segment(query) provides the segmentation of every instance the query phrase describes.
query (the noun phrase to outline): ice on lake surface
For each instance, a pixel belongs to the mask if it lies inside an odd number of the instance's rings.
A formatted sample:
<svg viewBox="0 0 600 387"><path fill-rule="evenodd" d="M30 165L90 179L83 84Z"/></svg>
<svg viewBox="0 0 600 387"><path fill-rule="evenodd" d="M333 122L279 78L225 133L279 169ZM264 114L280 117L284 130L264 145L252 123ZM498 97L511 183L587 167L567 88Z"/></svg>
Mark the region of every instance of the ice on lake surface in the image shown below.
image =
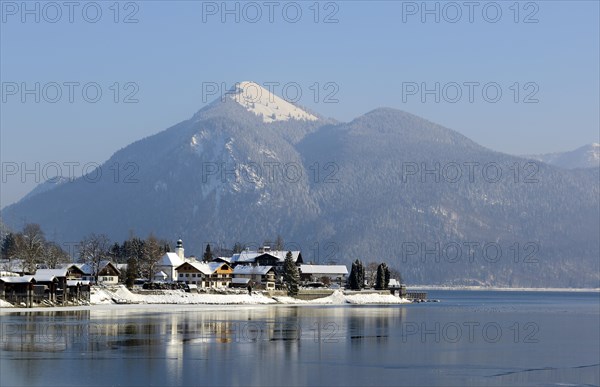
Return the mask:
<svg viewBox="0 0 600 387"><path fill-rule="evenodd" d="M5 310L0 314L1 332L0 386L71 385L338 385L431 385L480 386L596 385L600 384L600 292L550 292L430 291L430 296L443 302L384 306L298 306L276 305L234 306L159 306L136 309L130 306L72 311L16 312Z"/></svg>

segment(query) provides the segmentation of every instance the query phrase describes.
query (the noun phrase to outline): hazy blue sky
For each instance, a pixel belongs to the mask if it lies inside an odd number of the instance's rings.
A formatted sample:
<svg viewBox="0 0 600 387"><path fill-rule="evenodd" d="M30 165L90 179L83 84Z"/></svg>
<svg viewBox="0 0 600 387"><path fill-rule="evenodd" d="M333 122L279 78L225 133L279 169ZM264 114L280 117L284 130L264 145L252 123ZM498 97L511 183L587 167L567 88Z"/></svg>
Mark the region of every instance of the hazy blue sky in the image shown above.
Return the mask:
<svg viewBox="0 0 600 387"><path fill-rule="evenodd" d="M72 8L59 3L27 2L29 14L21 2L1 1L1 157L4 169L11 162L34 169L34 163L65 162L102 163L120 148L190 117L207 102L202 84L225 83L228 88L237 81L250 80L301 86L302 97L298 102L322 114L345 122L382 105L405 110L456 130L491 149L514 154L541 153L574 149L599 139L599 6L597 1L481 2L427 2L428 14L420 2L303 2L227 2L227 7L235 12L226 14L221 2L179 1L107 2L74 2ZM6 176L3 168L1 207L15 201L35 185L35 177ZM421 95L422 88L434 89L439 82L439 103L434 93ZM103 92L97 103L91 103L98 88ZM35 89L36 81L40 89L27 95L23 89ZM123 102L131 92L136 103ZM284 97L295 99L294 87ZM332 91L337 102L325 101ZM82 95L83 85L88 85L86 99ZM315 83L322 91L315 97ZM72 104L69 100L70 88L74 91ZM282 85L274 90L282 96ZM115 83L121 92L115 97ZM463 96L456 96L457 84ZM496 98L498 87L503 94ZM62 95L57 97L58 84Z"/></svg>

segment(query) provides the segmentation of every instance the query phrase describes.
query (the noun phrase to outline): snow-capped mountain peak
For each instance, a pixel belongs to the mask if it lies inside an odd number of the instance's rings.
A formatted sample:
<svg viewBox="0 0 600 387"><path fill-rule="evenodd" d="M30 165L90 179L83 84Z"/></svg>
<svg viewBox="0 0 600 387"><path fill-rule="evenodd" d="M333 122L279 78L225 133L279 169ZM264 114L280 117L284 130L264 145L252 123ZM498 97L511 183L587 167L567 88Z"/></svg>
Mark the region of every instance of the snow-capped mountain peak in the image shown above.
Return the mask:
<svg viewBox="0 0 600 387"><path fill-rule="evenodd" d="M317 117L286 101L254 82L245 81L236 84L234 88L228 93L231 98L249 111L259 116L262 116L263 122L268 123L279 121L287 121L291 119L309 121L318 121Z"/></svg>

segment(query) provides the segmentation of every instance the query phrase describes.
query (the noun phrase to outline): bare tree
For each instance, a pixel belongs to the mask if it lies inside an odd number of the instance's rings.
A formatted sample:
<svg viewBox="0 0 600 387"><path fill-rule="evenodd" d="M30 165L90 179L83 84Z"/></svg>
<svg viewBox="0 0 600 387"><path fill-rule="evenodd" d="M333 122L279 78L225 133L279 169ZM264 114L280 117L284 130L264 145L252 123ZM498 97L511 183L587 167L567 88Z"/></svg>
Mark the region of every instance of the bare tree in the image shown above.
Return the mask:
<svg viewBox="0 0 600 387"><path fill-rule="evenodd" d="M151 282L154 277L156 265L164 253L163 243L156 238L153 234L150 234L146 241L144 245L143 270L147 273L147 277Z"/></svg>
<svg viewBox="0 0 600 387"><path fill-rule="evenodd" d="M378 265L376 262L370 262L366 265L365 270L365 278L370 287L374 286L376 282L377 273Z"/></svg>
<svg viewBox="0 0 600 387"><path fill-rule="evenodd" d="M403 283L403 279L401 273L398 269L394 268L389 268L389 274L390 278L392 278L398 280L399 283Z"/></svg>
<svg viewBox="0 0 600 387"><path fill-rule="evenodd" d="M274 250L280 251L284 249L284 241L281 235L277 235L277 237L275 243Z"/></svg>
<svg viewBox="0 0 600 387"><path fill-rule="evenodd" d="M54 269L60 264L69 262L70 258L68 254L57 244L53 242L48 242L44 248L43 257L43 261L50 269Z"/></svg>
<svg viewBox="0 0 600 387"><path fill-rule="evenodd" d="M109 257L110 242L107 236L103 234L98 235L93 233L86 237L80 242L79 251L79 258L80 262L90 265L92 269L92 275L97 279L101 262Z"/></svg>
<svg viewBox="0 0 600 387"><path fill-rule="evenodd" d="M46 242L43 232L39 224L26 224L20 238L17 238L17 245L16 243L18 257L22 260L22 271L25 272L34 273L37 268L37 264L41 262L44 253L44 249Z"/></svg>

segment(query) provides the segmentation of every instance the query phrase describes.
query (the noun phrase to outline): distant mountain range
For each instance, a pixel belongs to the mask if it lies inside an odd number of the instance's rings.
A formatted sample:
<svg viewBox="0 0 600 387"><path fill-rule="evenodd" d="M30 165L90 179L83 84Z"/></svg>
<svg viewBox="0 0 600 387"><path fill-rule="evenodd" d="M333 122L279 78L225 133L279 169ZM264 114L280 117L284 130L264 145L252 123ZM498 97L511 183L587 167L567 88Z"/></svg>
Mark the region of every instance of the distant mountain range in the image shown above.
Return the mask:
<svg viewBox="0 0 600 387"><path fill-rule="evenodd" d="M583 168L596 168L600 167L600 143L593 143L581 147L572 151L536 155L524 156L526 157L560 167L568 169Z"/></svg>
<svg viewBox="0 0 600 387"><path fill-rule="evenodd" d="M401 271L407 283L533 287L597 287L599 282L600 230L600 168L576 168L563 161L559 168L547 159L517 157L488 150L456 132L405 112L387 108L377 109L344 124L284 101L254 83L242 82L225 97L206 106L187 120L117 151L102 167L104 177L97 181L91 174L30 196L2 210L2 221L17 230L24 221L40 223L46 232L66 242L78 241L88 233L105 233L115 240L125 240L133 230L139 236L155 235L173 240L183 238L187 252L201 254L207 242L231 247L235 242L256 246L281 234L290 249L302 249L305 261L348 263L353 260L385 262ZM117 179L112 172L115 168L121 172Z"/></svg>

